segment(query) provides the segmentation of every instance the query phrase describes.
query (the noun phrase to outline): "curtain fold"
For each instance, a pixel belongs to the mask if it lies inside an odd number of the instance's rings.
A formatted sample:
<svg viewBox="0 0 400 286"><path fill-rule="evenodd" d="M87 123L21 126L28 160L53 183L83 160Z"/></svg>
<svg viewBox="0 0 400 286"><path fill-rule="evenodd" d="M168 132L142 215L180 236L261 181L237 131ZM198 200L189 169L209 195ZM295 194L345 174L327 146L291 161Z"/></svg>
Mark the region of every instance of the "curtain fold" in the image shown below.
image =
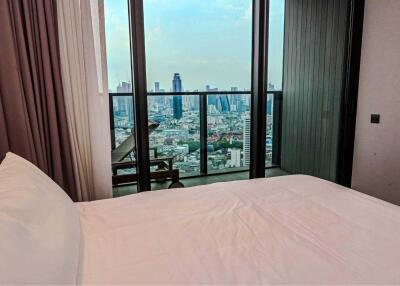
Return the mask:
<svg viewBox="0 0 400 286"><path fill-rule="evenodd" d="M33 163L46 173L68 193L73 200L77 200L69 134L62 85L58 44L57 17L56 0L0 0L0 7L0 157L0 161L4 156L6 152L11 151L25 158Z"/></svg>
<svg viewBox="0 0 400 286"><path fill-rule="evenodd" d="M111 146L109 118L109 108L107 78L107 70L105 44L104 9L102 0L76 0L72 1L58 0L57 5L62 77L67 114L67 118L70 134L75 175L78 196L78 200L83 201L108 198L112 198L111 165Z"/></svg>

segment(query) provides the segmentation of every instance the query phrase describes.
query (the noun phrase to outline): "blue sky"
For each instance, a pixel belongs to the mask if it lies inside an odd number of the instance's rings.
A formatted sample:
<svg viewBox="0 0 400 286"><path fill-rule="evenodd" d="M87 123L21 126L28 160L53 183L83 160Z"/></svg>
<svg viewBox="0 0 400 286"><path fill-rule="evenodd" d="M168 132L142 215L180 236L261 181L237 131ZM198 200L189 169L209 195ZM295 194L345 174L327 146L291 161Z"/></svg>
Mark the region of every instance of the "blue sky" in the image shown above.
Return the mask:
<svg viewBox="0 0 400 286"><path fill-rule="evenodd" d="M171 90L173 73L180 72L185 90L204 90L207 84L222 90L228 90L232 87L237 87L242 90L250 90L251 64L251 31L252 11L251 0L144 0L146 49L147 78L149 90L154 88L154 82L159 81L162 88L167 91ZM107 49L109 74L109 88L114 91L119 81L129 81L130 75L129 34L127 5L126 0L105 0ZM271 0L270 33L269 81L280 87L282 75L282 57L284 0Z"/></svg>

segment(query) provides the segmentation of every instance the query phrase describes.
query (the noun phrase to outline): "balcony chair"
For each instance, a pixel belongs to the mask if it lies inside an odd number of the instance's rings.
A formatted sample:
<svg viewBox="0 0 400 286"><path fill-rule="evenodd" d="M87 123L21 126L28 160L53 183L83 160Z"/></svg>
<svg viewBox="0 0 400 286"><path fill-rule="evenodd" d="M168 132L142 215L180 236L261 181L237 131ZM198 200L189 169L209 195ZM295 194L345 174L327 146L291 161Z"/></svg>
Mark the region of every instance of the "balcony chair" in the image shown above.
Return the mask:
<svg viewBox="0 0 400 286"><path fill-rule="evenodd" d="M134 154L135 152L135 142L134 131L132 130L131 134L116 148L111 152L112 162L112 167L113 175L112 180L113 186L134 182L136 182L138 178L136 173L118 175L117 171L121 169L127 169L132 168L136 169L137 165ZM162 157L158 158L155 151L155 158L150 158L150 166L156 166L157 170L150 172L150 178L159 182L164 181L171 177L172 182L169 186L169 188L180 188L185 186L179 181L179 170L173 168L173 157ZM149 122L149 135L160 125L157 123Z"/></svg>

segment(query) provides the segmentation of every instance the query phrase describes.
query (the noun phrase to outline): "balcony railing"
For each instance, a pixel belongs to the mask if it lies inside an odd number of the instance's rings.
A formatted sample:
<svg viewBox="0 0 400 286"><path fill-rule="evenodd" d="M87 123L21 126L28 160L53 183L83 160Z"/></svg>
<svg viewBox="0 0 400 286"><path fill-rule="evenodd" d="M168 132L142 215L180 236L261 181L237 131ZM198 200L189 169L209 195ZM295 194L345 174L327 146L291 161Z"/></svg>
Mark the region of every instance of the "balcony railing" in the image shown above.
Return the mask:
<svg viewBox="0 0 400 286"><path fill-rule="evenodd" d="M157 157L170 156L174 157L174 167L179 169L182 177L202 176L212 174L236 172L248 170L249 157L250 119L250 91L213 91L199 92L148 92L148 115L149 121L157 122L160 126L152 132L149 137L151 156ZM272 91L267 93L266 168L280 167L282 98L282 91ZM113 150L128 137L134 125L133 100L131 93L110 93L110 123L112 146Z"/></svg>

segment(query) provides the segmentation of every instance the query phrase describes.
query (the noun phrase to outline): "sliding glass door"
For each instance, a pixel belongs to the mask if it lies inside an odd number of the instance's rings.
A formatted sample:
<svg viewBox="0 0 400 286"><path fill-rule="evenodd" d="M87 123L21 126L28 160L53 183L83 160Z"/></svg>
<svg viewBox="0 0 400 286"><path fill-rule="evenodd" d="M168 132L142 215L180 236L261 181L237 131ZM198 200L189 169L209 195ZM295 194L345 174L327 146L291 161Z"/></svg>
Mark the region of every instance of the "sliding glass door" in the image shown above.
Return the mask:
<svg viewBox="0 0 400 286"><path fill-rule="evenodd" d="M105 0L105 22L108 72L109 99L110 113L110 123L112 150L111 156L112 160L113 184L116 185L134 180L135 178L120 179L130 175L137 175L136 169L134 165L136 161L135 153L134 127L135 129L134 105L132 85L131 58L128 5L127 0ZM116 195L117 191L113 193Z"/></svg>
<svg viewBox="0 0 400 286"><path fill-rule="evenodd" d="M285 18L285 0L270 0L268 51L268 57L267 104L267 110L266 139L266 167L280 167L281 150L280 145L282 113L283 89L283 62Z"/></svg>
<svg viewBox="0 0 400 286"><path fill-rule="evenodd" d="M248 157L244 151L246 120L250 115L252 15L252 0L233 1L201 0L180 1L144 0L144 16L146 51L148 114L149 121L155 122L158 126L150 135L150 147L159 158L166 157L173 157L173 167L178 170L181 177L207 174L217 172L221 173L248 168ZM201 97L205 97L206 108L201 109ZM206 122L206 128L201 130L201 122Z"/></svg>
<svg viewBox="0 0 400 286"><path fill-rule="evenodd" d="M280 107L282 98L283 0L233 0L229 1L211 0L137 0L105 0L107 49L111 108L110 116L115 161L113 167L115 175L125 175L142 170L137 179L148 190L148 181L176 180L176 171L180 178L243 171L248 171L251 164L252 141L256 140L265 145L266 154L261 156L266 167L278 166L280 161ZM270 44L264 72L269 71L265 90L261 90L266 106L256 120L265 120L265 137L255 136L252 130L254 99L252 88L254 75L254 63L260 50L254 48L257 25L266 25L259 20L260 7L269 7L269 32ZM132 161L131 168L119 168L117 154L122 152L127 154L121 161Z"/></svg>

